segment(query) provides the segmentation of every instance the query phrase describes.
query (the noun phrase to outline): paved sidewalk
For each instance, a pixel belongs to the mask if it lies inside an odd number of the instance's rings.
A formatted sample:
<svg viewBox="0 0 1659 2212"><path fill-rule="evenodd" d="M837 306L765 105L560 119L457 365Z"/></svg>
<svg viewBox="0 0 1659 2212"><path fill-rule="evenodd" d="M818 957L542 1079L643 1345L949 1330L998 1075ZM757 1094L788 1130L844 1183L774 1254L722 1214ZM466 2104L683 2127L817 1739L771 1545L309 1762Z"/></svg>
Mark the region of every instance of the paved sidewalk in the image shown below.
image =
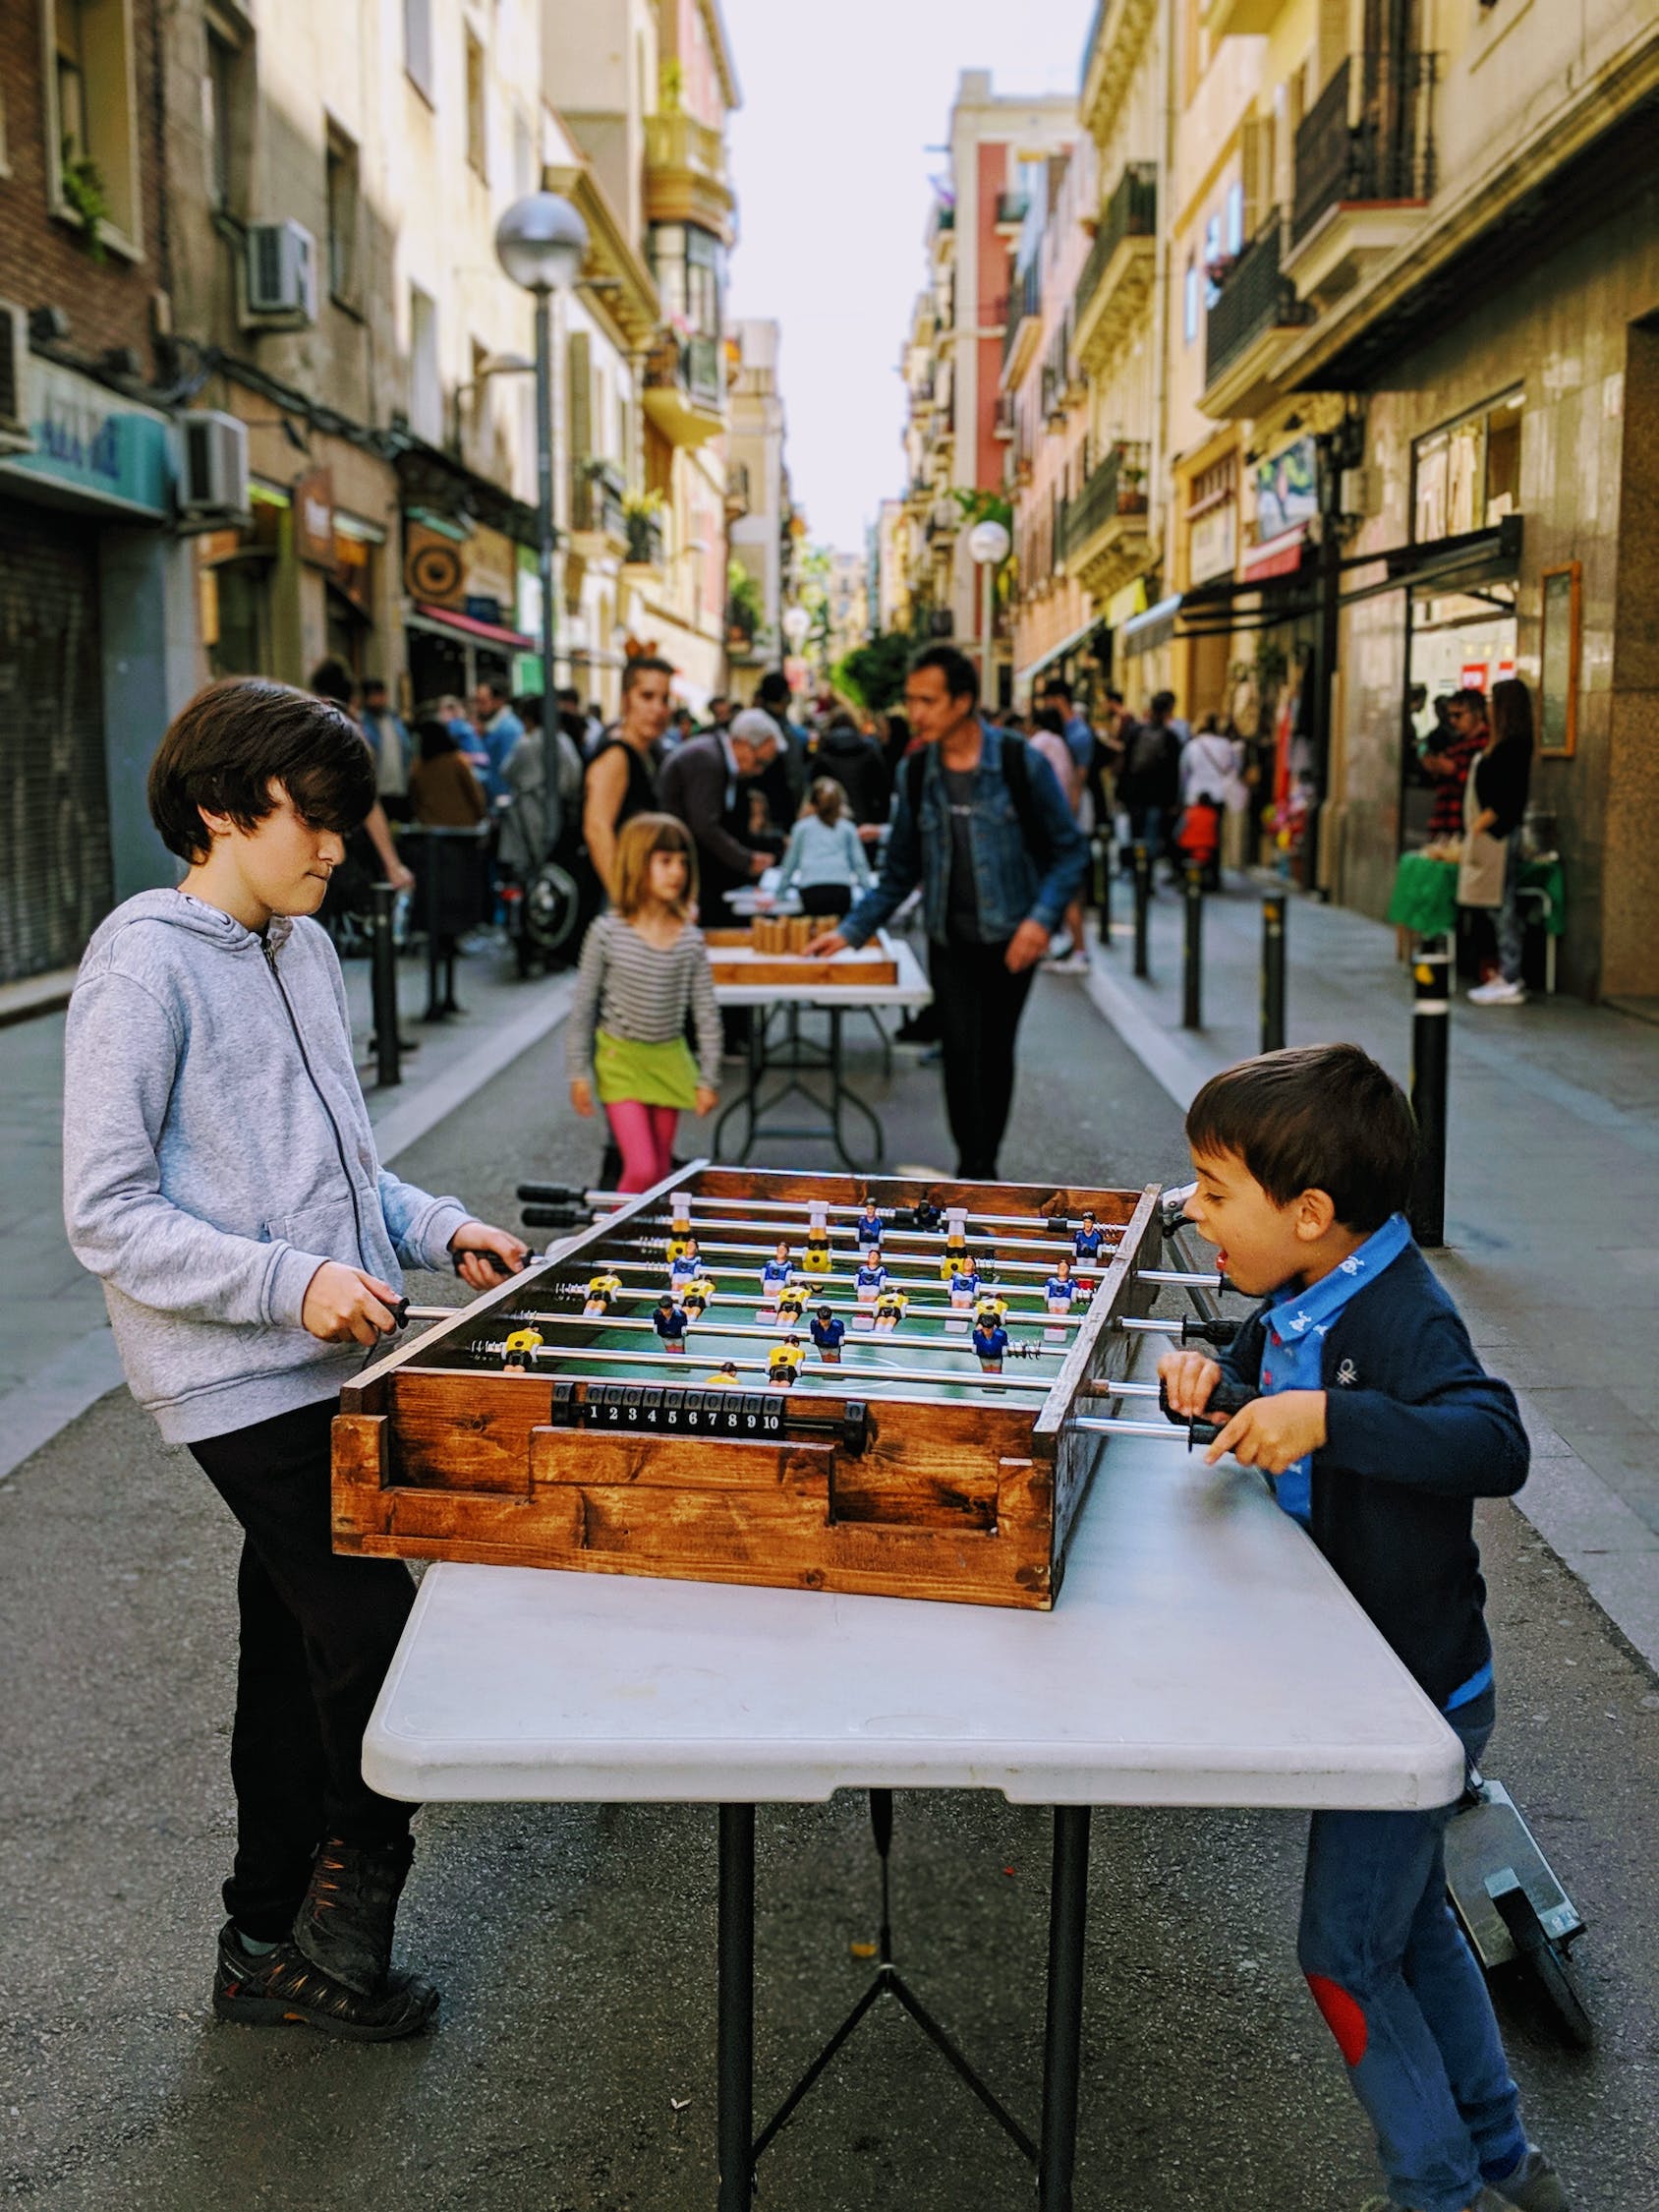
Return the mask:
<svg viewBox="0 0 1659 2212"><path fill-rule="evenodd" d="M122 1379L99 1286L76 1261L64 1237L60 1200L64 1013L55 1011L0 1029L0 1233L7 1263L0 1275L0 1480ZM362 1079L384 1161L394 1160L556 1025L564 1016L574 983L570 973L521 983L506 954L491 951L462 961L457 979L466 1017L429 1028L417 1019L426 1002L425 960L412 958L400 961L399 987L404 1035L419 1039L419 1049L404 1059L402 1083L380 1092L369 1053L371 981L367 960L347 960L344 970Z"/></svg>
<svg viewBox="0 0 1659 2212"><path fill-rule="evenodd" d="M1569 998L1533 999L1521 1008L1476 1010L1459 994L1452 1019L1446 1248L1434 1259L1491 1365L1518 1386L1534 1435L1535 1463L1518 1505L1632 1643L1659 1664L1659 1370L1653 1343L1659 1309L1659 1027ZM1259 1050L1260 885L1237 877L1205 906L1203 1030L1180 1029L1182 914L1179 895L1161 891L1153 903L1150 982L1134 981L1126 890L1117 897L1112 949L1094 948L1090 996L1164 1087L1183 1105L1211 1072ZM1410 985L1391 928L1344 909L1293 897L1288 914L1287 1043L1351 1038L1408 1082L1411 1039Z"/></svg>

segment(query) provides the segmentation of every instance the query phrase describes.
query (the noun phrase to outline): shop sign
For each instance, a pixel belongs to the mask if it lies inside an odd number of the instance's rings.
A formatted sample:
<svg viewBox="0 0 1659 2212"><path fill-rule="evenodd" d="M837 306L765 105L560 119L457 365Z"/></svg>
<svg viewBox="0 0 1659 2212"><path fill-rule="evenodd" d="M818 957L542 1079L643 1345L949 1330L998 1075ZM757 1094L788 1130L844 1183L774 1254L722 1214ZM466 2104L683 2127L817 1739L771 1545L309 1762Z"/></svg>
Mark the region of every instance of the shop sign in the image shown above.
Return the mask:
<svg viewBox="0 0 1659 2212"><path fill-rule="evenodd" d="M1230 499L1193 521L1190 527L1189 570L1191 583L1196 584L1232 571L1236 556L1236 506Z"/></svg>
<svg viewBox="0 0 1659 2212"><path fill-rule="evenodd" d="M1471 661L1462 663L1459 675L1460 688L1486 691L1489 669L1489 663Z"/></svg>
<svg viewBox="0 0 1659 2212"><path fill-rule="evenodd" d="M1254 465L1258 542L1269 541L1314 518L1318 512L1318 461L1314 437L1304 436L1275 455Z"/></svg>
<svg viewBox="0 0 1659 2212"><path fill-rule="evenodd" d="M31 356L29 364L28 420L34 450L10 459L7 468L48 480L161 521L169 516L173 476L166 418L152 410L141 409L77 373Z"/></svg>
<svg viewBox="0 0 1659 2212"><path fill-rule="evenodd" d="M301 477L293 487L294 546L299 558L309 564L332 572L336 564L335 546L334 505L331 469L317 468Z"/></svg>

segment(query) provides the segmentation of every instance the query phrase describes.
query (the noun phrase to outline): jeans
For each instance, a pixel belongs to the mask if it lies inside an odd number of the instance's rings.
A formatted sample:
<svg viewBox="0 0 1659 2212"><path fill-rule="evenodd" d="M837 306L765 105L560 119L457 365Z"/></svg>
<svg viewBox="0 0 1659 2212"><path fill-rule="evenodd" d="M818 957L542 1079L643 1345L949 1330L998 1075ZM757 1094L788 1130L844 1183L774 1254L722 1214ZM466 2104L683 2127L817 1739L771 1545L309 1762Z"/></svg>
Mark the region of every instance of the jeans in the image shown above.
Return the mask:
<svg viewBox="0 0 1659 2212"><path fill-rule="evenodd" d="M414 1583L402 1562L336 1555L331 1545L330 1425L338 1400L327 1399L188 1447L245 1531L238 1584L241 1636L230 1765L237 1806L237 1844L233 1871L222 1892L225 1909L243 1932L262 1942L285 1938L309 1885L315 1851L329 1836L371 1849L404 1838L414 1806L380 1796L361 1776L364 1732L413 1603Z"/></svg>
<svg viewBox="0 0 1659 2212"><path fill-rule="evenodd" d="M1320 1812L1312 1817L1298 1944L1298 1960L1349 2069L1350 2084L1373 2124L1392 2201L1414 2212L1465 2212L1486 2181L1509 2175L1526 2152L1516 2097L1484 1979L1445 1897L1444 1836L1456 1805L1416 1813ZM1493 1729L1494 1698L1490 1690L1448 1717L1472 1765Z"/></svg>
<svg viewBox="0 0 1659 2212"><path fill-rule="evenodd" d="M640 1193L665 1178L672 1171L672 1150L679 1115L678 1108L649 1105L636 1100L619 1100L606 1103L605 1115L622 1161L622 1173L617 1189L624 1193Z"/></svg>
<svg viewBox="0 0 1659 2212"><path fill-rule="evenodd" d="M1496 933L1500 975L1506 983L1519 983L1522 978L1524 921L1519 908L1517 896L1520 867L1519 835L1517 831L1507 840L1502 902L1496 918Z"/></svg>
<svg viewBox="0 0 1659 2212"><path fill-rule="evenodd" d="M997 1181L999 1150L1008 1118L1014 1081L1014 1039L1035 970L1011 974L1005 964L1006 945L949 944L930 942L930 972L939 1019L946 1115L958 1155L956 1177L971 1181Z"/></svg>

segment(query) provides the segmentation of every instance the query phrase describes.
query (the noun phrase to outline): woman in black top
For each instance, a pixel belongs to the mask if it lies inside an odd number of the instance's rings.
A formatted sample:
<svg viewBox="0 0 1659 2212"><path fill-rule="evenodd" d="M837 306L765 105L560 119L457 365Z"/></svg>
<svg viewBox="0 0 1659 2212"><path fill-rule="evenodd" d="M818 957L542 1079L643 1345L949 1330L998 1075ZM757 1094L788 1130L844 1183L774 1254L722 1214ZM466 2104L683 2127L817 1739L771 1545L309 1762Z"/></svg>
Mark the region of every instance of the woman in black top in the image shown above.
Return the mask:
<svg viewBox="0 0 1659 2212"><path fill-rule="evenodd" d="M611 892L618 833L627 821L656 807L656 749L665 730L671 710L672 665L653 655L632 659L624 669L620 722L596 749L586 767L582 828L587 852L601 887Z"/></svg>
<svg viewBox="0 0 1659 2212"><path fill-rule="evenodd" d="M1465 854L1459 873L1459 898L1462 904L1497 906L1498 977L1471 990L1470 1001L1480 1005L1520 1004L1527 995L1521 978L1523 932L1516 896L1520 863L1519 834L1528 799L1533 734L1530 696L1523 682L1504 678L1493 685L1490 714L1492 741L1474 762L1466 786Z"/></svg>

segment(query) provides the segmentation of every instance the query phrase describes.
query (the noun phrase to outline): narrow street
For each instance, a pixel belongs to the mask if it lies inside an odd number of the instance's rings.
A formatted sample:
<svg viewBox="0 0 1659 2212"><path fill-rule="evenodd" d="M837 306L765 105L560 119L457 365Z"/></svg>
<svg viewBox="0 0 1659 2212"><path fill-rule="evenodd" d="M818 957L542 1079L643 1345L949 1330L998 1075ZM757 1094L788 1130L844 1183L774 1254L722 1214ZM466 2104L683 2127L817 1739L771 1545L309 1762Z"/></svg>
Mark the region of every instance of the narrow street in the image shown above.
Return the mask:
<svg viewBox="0 0 1659 2212"><path fill-rule="evenodd" d="M714 1814L699 1808L617 1806L439 1807L425 1813L398 1945L445 1990L434 2036L379 2049L215 2026L206 2011L217 1886L229 1851L228 1734L234 1628L232 1527L193 1465L117 1392L103 1399L0 1485L0 1615L5 1643L0 1888L11 1905L0 2006L0 2195L43 2212L233 2212L249 2206L524 2212L708 2212L714 2167ZM1090 2212L1207 2212L1211 2206L1348 2212L1375 2183L1365 2130L1292 1957L1302 1821L1293 1815L1097 1814L1078 2200ZM1489 1770L1509 1784L1590 1926L1575 1955L1602 2040L1589 2057L1566 2052L1527 2001L1506 1994L1503 2018L1532 2129L1595 2212L1644 2212L1659 2199L1659 1683L1514 1509L1482 1512L1503 1708ZM900 1796L894 1852L897 1956L925 1998L1028 2124L1039 2097L1049 1837L1045 1815L979 1794ZM900 2014L880 2008L763 2163L758 2205L803 2212L1007 2212L1031 2195L1019 2159ZM875 1866L864 1800L846 1793L823 1806L764 1811L759 1831L758 2105L771 2108L869 1971L848 1948L875 1936ZM1177 1110L1066 978L1038 985L1004 1171L1013 1178L1176 1179L1184 1162ZM598 1137L568 1112L554 1038L529 1051L399 1159L403 1173L511 1222L521 1176L587 1181L598 1165ZM884 1101L894 1161L938 1161L937 1073L904 1051ZM873 1054L857 1078L884 1096Z"/></svg>

